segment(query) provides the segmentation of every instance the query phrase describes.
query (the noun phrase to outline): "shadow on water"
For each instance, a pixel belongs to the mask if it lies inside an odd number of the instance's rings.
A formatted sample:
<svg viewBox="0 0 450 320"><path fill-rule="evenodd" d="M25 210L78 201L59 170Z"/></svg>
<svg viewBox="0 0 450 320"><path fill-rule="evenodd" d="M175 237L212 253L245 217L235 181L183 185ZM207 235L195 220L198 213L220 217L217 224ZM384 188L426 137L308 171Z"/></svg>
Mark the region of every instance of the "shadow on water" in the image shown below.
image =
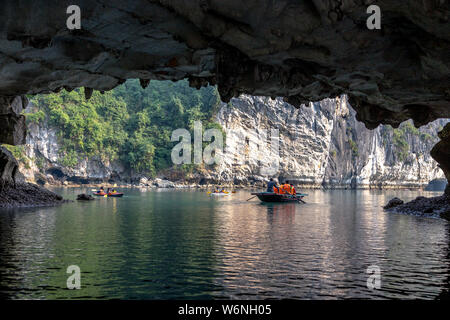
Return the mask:
<svg viewBox="0 0 450 320"><path fill-rule="evenodd" d="M437 299L444 300L450 300L450 241L449 241L449 245L447 249L447 252L446 261L448 261L446 273L447 277L443 286L442 290L437 298ZM447 234L449 235L449 239L450 239L450 225L447 229Z"/></svg>
<svg viewBox="0 0 450 320"><path fill-rule="evenodd" d="M96 298L153 299L208 299L215 290L221 290L213 284L215 264L213 250L215 224L213 215L215 204L208 201L197 208L192 193L149 192L145 194L131 190L127 199L99 199L93 202L80 202L67 204L61 207L4 211L0 212L0 291L2 298L89 299ZM66 270L69 265L79 265L82 275L82 290L67 290L66 285L67 275ZM196 215L188 214L195 209Z"/></svg>

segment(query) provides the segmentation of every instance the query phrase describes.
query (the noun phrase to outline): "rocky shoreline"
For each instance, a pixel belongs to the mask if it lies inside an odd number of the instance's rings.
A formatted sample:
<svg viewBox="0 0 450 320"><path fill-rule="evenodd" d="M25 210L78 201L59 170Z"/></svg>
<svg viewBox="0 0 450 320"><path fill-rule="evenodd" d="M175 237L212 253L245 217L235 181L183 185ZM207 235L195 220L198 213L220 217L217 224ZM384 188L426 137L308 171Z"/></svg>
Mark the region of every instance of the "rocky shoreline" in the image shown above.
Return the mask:
<svg viewBox="0 0 450 320"><path fill-rule="evenodd" d="M0 208L22 208L31 207L52 206L61 204L68 201L59 195L37 185L29 183L18 183L13 186L5 186L0 193Z"/></svg>
<svg viewBox="0 0 450 320"><path fill-rule="evenodd" d="M18 162L8 150L0 146L0 208L12 208L46 206L57 205L66 202L61 196L35 184L25 182L18 169Z"/></svg>
<svg viewBox="0 0 450 320"><path fill-rule="evenodd" d="M84 187L93 188L97 188L100 186L122 188L139 188L156 189L160 188L167 189L208 189L216 187L223 187L237 189L260 188L266 188L267 181L242 181L235 183L216 181L194 181L184 180L172 181L160 178L152 179L143 178L139 181L135 182L116 181L112 182L104 181L84 183L73 183L66 181L62 182L56 181L52 183L47 182L41 186L50 187L57 187L80 188ZM394 184L358 185L354 187L347 185L338 184L334 185L323 185L291 182L299 189L312 189L335 190L425 190L426 186L420 186L412 184L392 185Z"/></svg>
<svg viewBox="0 0 450 320"><path fill-rule="evenodd" d="M443 194L445 195L429 198L420 196L413 200L409 202L405 203L399 198L394 198L389 201L389 203L384 206L385 211L389 212L413 215L427 217L436 217L445 219L450 220L450 195Z"/></svg>

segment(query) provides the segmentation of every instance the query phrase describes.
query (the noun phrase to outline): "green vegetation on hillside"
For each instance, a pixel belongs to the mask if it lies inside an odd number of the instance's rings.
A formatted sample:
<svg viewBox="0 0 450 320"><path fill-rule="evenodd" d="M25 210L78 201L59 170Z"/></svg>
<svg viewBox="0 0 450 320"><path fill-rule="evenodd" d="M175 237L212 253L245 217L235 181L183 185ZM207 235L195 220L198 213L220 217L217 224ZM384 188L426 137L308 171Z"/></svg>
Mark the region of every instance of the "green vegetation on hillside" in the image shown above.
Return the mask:
<svg viewBox="0 0 450 320"><path fill-rule="evenodd" d="M394 129L393 132L393 143L396 148L395 153L399 161L404 162L408 156L409 150L409 145L406 139L406 130L400 129Z"/></svg>
<svg viewBox="0 0 450 320"><path fill-rule="evenodd" d="M15 159L24 164L25 168L29 169L30 167L30 160L32 160L28 158L25 153L24 148L22 145L16 146L6 144L2 144L2 146L6 148L14 157Z"/></svg>
<svg viewBox="0 0 450 320"><path fill-rule="evenodd" d="M350 147L352 151L352 156L354 157L358 157L359 153L358 147L356 142L355 142L350 138L349 137L348 141L350 145Z"/></svg>
<svg viewBox="0 0 450 320"><path fill-rule="evenodd" d="M419 129L416 128L411 121L407 121L407 122L402 123L399 128L399 129L403 131L404 133L413 135L417 136L420 134Z"/></svg>
<svg viewBox="0 0 450 320"><path fill-rule="evenodd" d="M106 93L94 92L90 100L85 100L83 89L31 97L31 101L39 108L35 114L27 114L28 121L41 122L46 115L49 125L59 128L62 164L69 167L75 166L81 156L96 156L106 160L120 160L133 171L150 174L154 174L158 171L173 166L170 157L172 147L177 143L170 141L172 131L178 128L192 129L194 121L201 120L205 129L218 126L212 119L220 104L220 100L216 87L208 87L195 90L189 87L187 81L172 82L168 81L152 81L144 91L137 80L130 80L113 90Z"/></svg>

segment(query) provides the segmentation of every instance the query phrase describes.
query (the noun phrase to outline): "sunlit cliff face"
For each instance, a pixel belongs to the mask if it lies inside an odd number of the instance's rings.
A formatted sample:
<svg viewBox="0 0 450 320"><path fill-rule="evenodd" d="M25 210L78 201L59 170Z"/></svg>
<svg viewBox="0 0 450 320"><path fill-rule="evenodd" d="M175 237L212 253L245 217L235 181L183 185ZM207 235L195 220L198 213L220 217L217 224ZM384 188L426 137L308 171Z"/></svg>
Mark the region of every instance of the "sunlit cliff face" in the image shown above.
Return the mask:
<svg viewBox="0 0 450 320"><path fill-rule="evenodd" d="M359 118L371 129L382 123L396 126L403 121L412 118L417 126L425 124L437 118L450 118L450 22L450 2L441 0L375 1L381 11L381 29L370 30L367 26L367 8L374 1L350 0L281 1L261 0L250 1L218 0L185 1L113 0L104 2L85 0L78 1L81 13L81 29L69 30L67 25L69 1L25 0L4 0L0 12L0 84L1 108L0 125L8 131L0 134L1 142L23 143L23 120L12 107L14 96L58 91L62 88L86 87L87 98L93 90L109 90L130 78L139 78L145 87L150 79L173 80L188 78L192 86L199 87L208 83L217 84L224 102L241 93L270 96L284 96L291 104L296 105L346 93Z"/></svg>

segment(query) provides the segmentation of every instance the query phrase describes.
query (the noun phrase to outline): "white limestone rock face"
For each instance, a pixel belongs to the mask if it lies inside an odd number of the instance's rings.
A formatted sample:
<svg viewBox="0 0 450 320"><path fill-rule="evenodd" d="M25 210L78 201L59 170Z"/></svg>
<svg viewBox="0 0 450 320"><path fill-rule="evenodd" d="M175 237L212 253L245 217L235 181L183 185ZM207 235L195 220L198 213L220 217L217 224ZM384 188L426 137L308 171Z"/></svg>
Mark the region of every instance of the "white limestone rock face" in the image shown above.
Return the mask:
<svg viewBox="0 0 450 320"><path fill-rule="evenodd" d="M27 123L28 132L24 149L26 157L30 160L25 163L21 162L20 170L25 177L27 181L34 182L45 177L45 180L51 183L59 181L64 184L67 180L74 183L96 181L101 181L123 177L125 173L125 167L119 162L111 162L107 159L102 159L98 157L87 157L80 156L75 166L71 167L64 164L64 153L61 149L60 141L58 135L58 129L53 128L45 121L38 124L32 123ZM32 112L35 107L30 103L25 110L26 113Z"/></svg>
<svg viewBox="0 0 450 320"><path fill-rule="evenodd" d="M264 181L269 177L275 177L281 180L288 179L305 187L368 188L375 187L417 187L427 184L430 180L443 177L443 173L428 153L437 141L436 131L448 121L438 120L418 130L407 125L395 133L398 137L394 138L394 132L391 127L381 126L374 130L368 130L355 117L355 112L348 103L346 96L329 99L303 106L297 109L279 98L275 99L243 95L223 105L217 115L217 120L226 131L226 148L222 156L222 161L205 175L206 180L224 183L230 182L252 184ZM275 147L277 140L271 137L270 132L275 129L279 134L279 148ZM400 148L402 141L407 144L405 151ZM268 132L266 137L263 132Z"/></svg>

